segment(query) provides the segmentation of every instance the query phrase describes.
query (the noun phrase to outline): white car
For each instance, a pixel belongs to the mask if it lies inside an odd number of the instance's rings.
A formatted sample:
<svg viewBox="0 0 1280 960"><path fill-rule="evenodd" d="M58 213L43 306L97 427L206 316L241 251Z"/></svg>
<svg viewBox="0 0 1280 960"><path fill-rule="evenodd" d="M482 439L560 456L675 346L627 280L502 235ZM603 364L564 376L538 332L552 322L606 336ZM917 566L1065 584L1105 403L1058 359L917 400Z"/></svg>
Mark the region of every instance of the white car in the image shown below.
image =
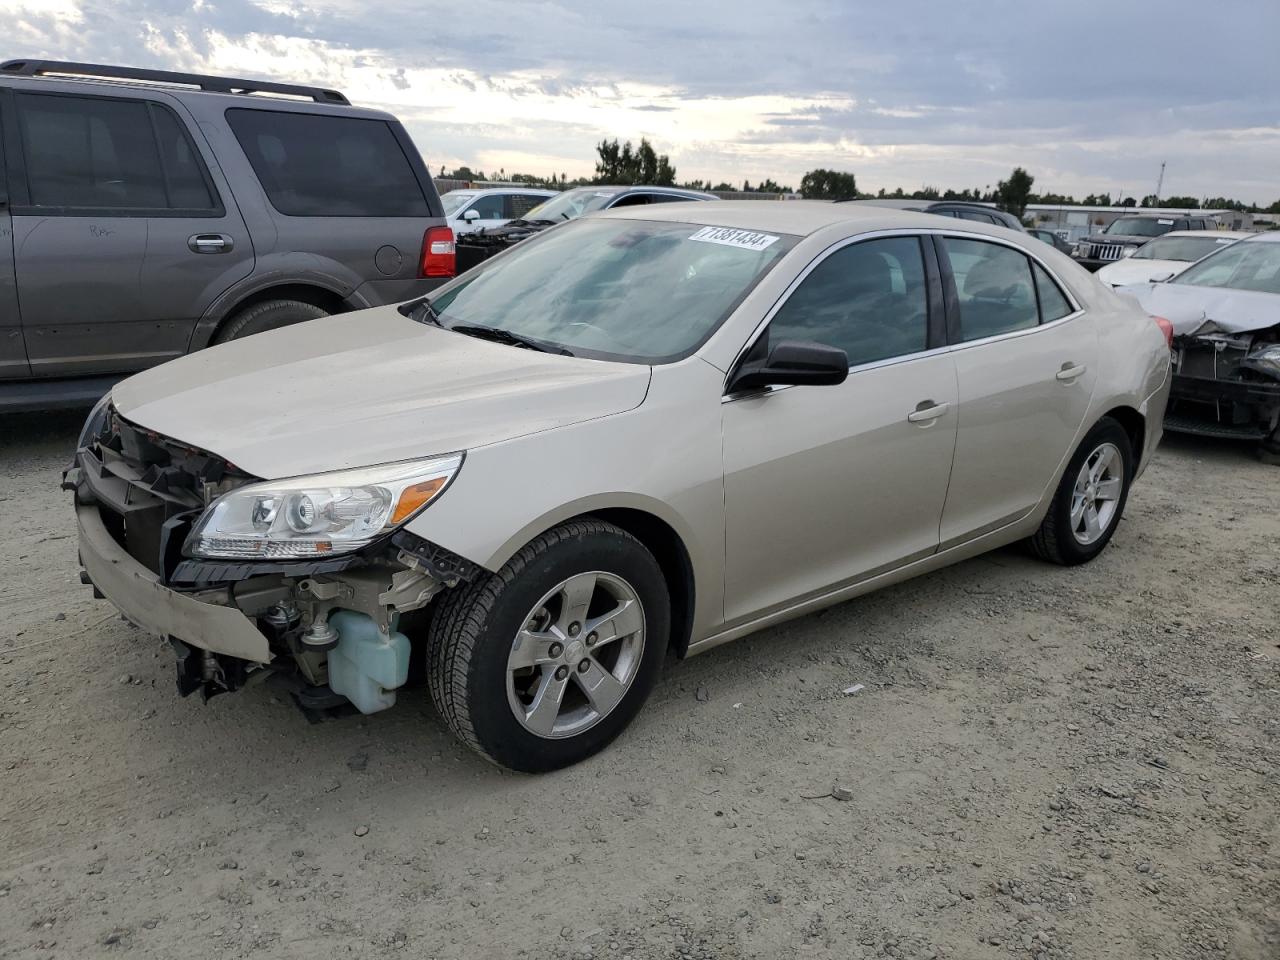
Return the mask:
<svg viewBox="0 0 1280 960"><path fill-rule="evenodd" d="M530 210L557 195L556 191L545 189L507 187L501 188L454 190L441 195L447 222L456 235L474 232L480 229L498 227L522 216Z"/></svg>
<svg viewBox="0 0 1280 960"><path fill-rule="evenodd" d="M1169 279L1187 268L1190 264L1251 234L1239 231L1188 230L1168 233L1153 239L1122 259L1101 267L1096 273L1097 278L1113 287L1131 284L1163 281Z"/></svg>

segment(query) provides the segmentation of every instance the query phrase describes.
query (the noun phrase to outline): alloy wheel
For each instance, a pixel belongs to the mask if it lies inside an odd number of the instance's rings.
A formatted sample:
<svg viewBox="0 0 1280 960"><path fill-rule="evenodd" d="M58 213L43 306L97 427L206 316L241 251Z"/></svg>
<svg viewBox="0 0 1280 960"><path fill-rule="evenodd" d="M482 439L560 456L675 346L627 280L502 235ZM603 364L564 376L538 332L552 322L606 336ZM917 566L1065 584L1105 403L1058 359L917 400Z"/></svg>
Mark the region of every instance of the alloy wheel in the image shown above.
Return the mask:
<svg viewBox="0 0 1280 960"><path fill-rule="evenodd" d="M539 737L558 739L578 735L599 723L621 702L634 681L641 664L645 640L645 615L636 590L625 579L600 570L573 575L546 593L525 618L512 646L507 665L507 691L510 708L523 727Z"/></svg>

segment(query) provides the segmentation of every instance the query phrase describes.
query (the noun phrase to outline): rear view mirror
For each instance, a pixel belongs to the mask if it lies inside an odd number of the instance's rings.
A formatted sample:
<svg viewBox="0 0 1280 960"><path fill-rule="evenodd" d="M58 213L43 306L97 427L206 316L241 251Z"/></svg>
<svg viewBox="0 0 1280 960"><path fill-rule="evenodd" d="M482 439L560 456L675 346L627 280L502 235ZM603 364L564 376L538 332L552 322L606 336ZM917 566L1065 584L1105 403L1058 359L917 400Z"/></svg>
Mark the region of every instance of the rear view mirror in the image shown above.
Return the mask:
<svg viewBox="0 0 1280 960"><path fill-rule="evenodd" d="M469 209L463 213L463 220L467 222L472 222L480 219L480 212L474 209Z"/></svg>
<svg viewBox="0 0 1280 960"><path fill-rule="evenodd" d="M767 359L762 362L749 362L741 366L729 385L729 393L772 386L803 385L834 385L844 382L848 375L848 360L846 352L839 348L808 341L781 341L771 349Z"/></svg>

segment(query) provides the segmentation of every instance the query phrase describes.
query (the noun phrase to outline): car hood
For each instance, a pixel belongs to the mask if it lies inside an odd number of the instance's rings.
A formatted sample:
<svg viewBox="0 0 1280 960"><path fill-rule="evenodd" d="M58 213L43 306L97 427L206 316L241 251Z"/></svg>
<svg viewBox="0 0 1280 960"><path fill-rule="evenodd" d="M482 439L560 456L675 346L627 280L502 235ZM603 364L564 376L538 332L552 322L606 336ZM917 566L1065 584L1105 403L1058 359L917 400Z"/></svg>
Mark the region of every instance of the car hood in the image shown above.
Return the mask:
<svg viewBox="0 0 1280 960"><path fill-rule="evenodd" d="M1190 264L1182 261L1128 258L1102 266L1095 274L1098 279L1113 286L1128 284L1147 283L1158 277L1167 277L1171 274L1175 274L1187 268Z"/></svg>
<svg viewBox="0 0 1280 960"><path fill-rule="evenodd" d="M1087 242L1094 244L1107 244L1107 243L1128 245L1133 244L1141 245L1155 238L1150 236L1115 234L1101 234L1088 235Z"/></svg>
<svg viewBox="0 0 1280 960"><path fill-rule="evenodd" d="M272 479L459 451L630 410L644 401L652 371L648 366L565 357L481 340L410 320L390 306L317 320L237 340L175 360L132 377L113 388L113 403L120 414L136 425L221 456L251 475Z"/></svg>
<svg viewBox="0 0 1280 960"><path fill-rule="evenodd" d="M1168 319L1173 326L1176 336L1215 332L1240 333L1265 329L1280 324L1280 295L1262 292L1174 283L1148 283L1124 287L1119 291L1135 297L1148 313Z"/></svg>

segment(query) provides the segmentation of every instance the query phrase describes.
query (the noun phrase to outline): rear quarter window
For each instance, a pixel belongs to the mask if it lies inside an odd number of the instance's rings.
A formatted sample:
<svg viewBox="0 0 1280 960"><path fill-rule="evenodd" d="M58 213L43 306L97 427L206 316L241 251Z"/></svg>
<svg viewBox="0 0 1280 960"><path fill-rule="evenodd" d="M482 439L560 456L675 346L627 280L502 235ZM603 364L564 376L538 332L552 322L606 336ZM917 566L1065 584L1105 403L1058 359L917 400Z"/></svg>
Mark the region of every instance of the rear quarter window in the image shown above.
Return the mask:
<svg viewBox="0 0 1280 960"><path fill-rule="evenodd" d="M289 216L377 217L421 217L429 215L428 204L411 163L390 125L382 120L304 113L235 108L226 112L228 122L276 211Z"/></svg>

